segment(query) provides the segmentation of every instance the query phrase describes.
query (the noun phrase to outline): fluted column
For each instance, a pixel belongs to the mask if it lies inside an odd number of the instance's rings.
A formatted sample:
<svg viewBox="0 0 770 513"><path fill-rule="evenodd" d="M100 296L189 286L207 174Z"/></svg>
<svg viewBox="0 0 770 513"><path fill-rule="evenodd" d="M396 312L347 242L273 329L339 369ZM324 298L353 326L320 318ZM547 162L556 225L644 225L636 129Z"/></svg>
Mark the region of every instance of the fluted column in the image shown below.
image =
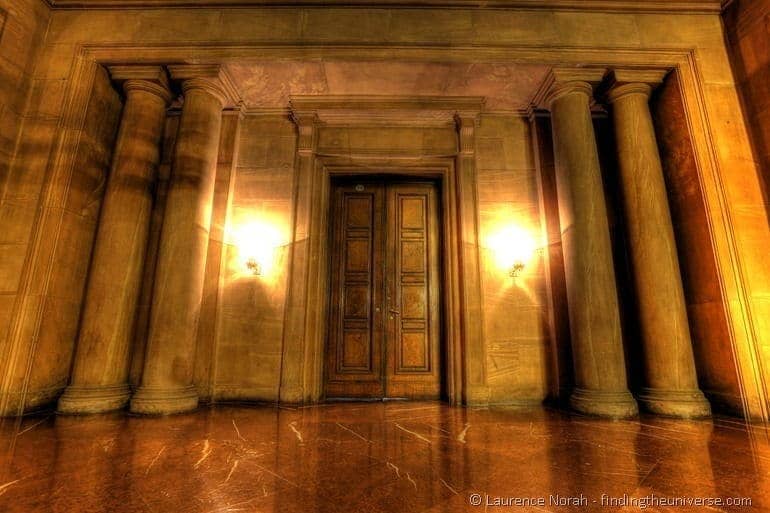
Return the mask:
<svg viewBox="0 0 770 513"><path fill-rule="evenodd" d="M164 124L166 108L171 97L165 73L160 67L138 66L116 66L109 69L113 80L123 83L125 102L111 170L103 201L70 383L58 403L59 411L65 413L93 413L123 408L128 401L130 391L127 383L133 325L141 283L152 205L153 184L160 154L159 148Z"/></svg>
<svg viewBox="0 0 770 513"><path fill-rule="evenodd" d="M158 253L146 353L141 384L131 401L131 411L139 413L164 414L187 411L197 408L198 397L193 384L195 341L202 294L223 106L228 98L227 82L219 66L169 66L172 78L181 81L184 99Z"/></svg>
<svg viewBox="0 0 770 513"><path fill-rule="evenodd" d="M611 105L617 144L624 209L640 318L645 368L645 387L638 396L642 405L651 412L678 417L701 417L710 415L710 407L698 386L690 333L673 228L659 153L648 103L652 85L660 84L665 73L656 71L618 70L613 73L611 84L606 96Z"/></svg>
<svg viewBox="0 0 770 513"><path fill-rule="evenodd" d="M579 412L610 417L629 417L637 414L637 406L627 387L618 302L607 215L597 149L590 108L592 85L602 78L603 70L581 69L556 69L548 78L545 100L551 111L559 209L565 264L565 271L576 386L570 399L571 406Z"/></svg>

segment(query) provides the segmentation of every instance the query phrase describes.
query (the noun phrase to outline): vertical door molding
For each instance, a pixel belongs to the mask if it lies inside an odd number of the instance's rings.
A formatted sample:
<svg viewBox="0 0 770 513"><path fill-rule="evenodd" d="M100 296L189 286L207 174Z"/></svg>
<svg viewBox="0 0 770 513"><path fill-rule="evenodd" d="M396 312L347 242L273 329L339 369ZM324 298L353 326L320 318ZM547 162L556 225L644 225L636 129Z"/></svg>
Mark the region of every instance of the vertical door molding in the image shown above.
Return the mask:
<svg viewBox="0 0 770 513"><path fill-rule="evenodd" d="M316 267L319 263L319 256L312 251L321 235L314 225L318 220L318 188L314 162L317 133L317 115L313 112L293 112L292 117L298 128L297 151L295 170L292 222L293 231L289 259L289 273L283 334L279 397L281 402L296 404L320 399L320 390L308 390L306 386L306 345L309 341L315 319L313 311L318 309L318 304L312 304L309 294L313 277L318 275Z"/></svg>
<svg viewBox="0 0 770 513"><path fill-rule="evenodd" d="M463 317L462 329L463 351L464 387L463 402L470 405L485 404L489 402L489 388L487 383L486 354L483 333L478 235L478 207L475 134L479 119L480 111L458 111L455 116L458 132L458 141L457 170L455 175L458 211L458 230L461 246L459 267L463 278L460 282Z"/></svg>

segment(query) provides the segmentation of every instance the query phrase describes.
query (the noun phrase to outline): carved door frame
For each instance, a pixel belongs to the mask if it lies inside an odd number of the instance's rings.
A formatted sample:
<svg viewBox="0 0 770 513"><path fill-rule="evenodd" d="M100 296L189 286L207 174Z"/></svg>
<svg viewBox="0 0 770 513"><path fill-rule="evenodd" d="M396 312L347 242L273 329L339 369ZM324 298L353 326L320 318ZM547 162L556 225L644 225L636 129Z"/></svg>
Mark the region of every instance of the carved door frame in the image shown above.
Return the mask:
<svg viewBox="0 0 770 513"><path fill-rule="evenodd" d="M489 403L489 390L486 380L486 353L482 334L480 272L478 257L478 204L476 185L474 131L480 109L479 99L464 98L460 100L443 99L442 117L439 121L456 127L457 150L455 154L439 156L389 154L385 152L337 155L320 155L316 150L319 121L318 110L294 108L292 115L298 127L297 161L295 167L293 230L293 242L289 259L289 281L285 314L280 393L280 401L286 403L314 403L322 400L324 380L323 370L329 307L328 289L330 281L328 235L332 176L339 175L373 174L435 179L439 185L443 236L441 248L442 258L443 347L446 352L444 372L448 402L453 405L481 405ZM398 107L414 104L416 110L424 108L426 100L395 102ZM473 105L477 108L472 111L457 109L460 102L464 106Z"/></svg>

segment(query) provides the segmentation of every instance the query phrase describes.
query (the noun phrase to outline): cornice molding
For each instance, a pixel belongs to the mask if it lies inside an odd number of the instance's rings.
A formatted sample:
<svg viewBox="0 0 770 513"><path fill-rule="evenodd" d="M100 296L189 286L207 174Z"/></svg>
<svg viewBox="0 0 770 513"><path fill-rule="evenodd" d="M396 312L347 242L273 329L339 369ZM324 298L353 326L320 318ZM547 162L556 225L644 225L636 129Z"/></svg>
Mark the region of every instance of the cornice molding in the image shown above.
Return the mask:
<svg viewBox="0 0 770 513"><path fill-rule="evenodd" d="M484 97L472 97L394 96L342 95L308 96L290 97L290 109L295 117L300 113L312 113L321 124L337 126L452 126L457 113L475 113L476 116L483 111Z"/></svg>
<svg viewBox="0 0 770 513"><path fill-rule="evenodd" d="M469 111L480 110L483 106L484 101L482 97L470 96L402 96L380 95L293 95L290 99L291 110L352 110L359 109L382 110L440 110Z"/></svg>
<svg viewBox="0 0 770 513"><path fill-rule="evenodd" d="M299 0L295 1L287 0L43 0L54 9L115 9L160 8L283 7L350 7L373 8L472 8L495 9L558 10L612 12L664 12L687 13L720 13L722 9L722 0L531 0Z"/></svg>

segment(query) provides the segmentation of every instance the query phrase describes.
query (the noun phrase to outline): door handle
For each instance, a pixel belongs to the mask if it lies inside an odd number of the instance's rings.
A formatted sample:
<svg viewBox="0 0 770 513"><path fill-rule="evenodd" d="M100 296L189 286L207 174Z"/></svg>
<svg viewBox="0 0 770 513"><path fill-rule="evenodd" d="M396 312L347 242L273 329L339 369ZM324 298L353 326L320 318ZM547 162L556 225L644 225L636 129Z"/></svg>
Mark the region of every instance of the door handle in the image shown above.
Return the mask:
<svg viewBox="0 0 770 513"><path fill-rule="evenodd" d="M390 313L400 315L400 311L394 310L395 309L390 309L389 311Z"/></svg>

